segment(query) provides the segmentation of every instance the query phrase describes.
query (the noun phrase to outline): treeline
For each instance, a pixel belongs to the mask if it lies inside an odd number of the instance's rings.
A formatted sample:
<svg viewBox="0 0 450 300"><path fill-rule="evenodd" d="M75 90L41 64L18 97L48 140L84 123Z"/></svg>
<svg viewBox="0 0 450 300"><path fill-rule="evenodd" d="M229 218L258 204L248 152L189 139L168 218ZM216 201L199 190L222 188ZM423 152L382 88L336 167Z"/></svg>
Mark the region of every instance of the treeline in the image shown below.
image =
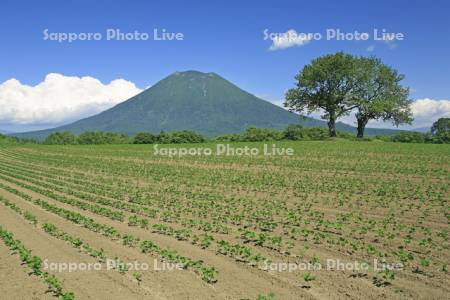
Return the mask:
<svg viewBox="0 0 450 300"><path fill-rule="evenodd" d="M103 144L169 144L192 143L199 143L208 141L227 142L247 142L268 141L291 140L324 140L329 138L327 129L318 127L303 127L299 125L289 125L285 130L281 131L265 128L249 127L243 134L232 134L222 135L210 140L198 133L188 130L169 132L163 132L156 134L149 132L140 132L131 137L125 134L119 133L97 131L93 132L85 132L77 136L69 131L51 133L43 142L43 144L52 145L74 145ZM353 135L342 132L338 132L338 137L350 139L354 139Z"/></svg>
<svg viewBox="0 0 450 300"><path fill-rule="evenodd" d="M289 125L285 130L279 131L271 129L251 127L241 134L235 134L223 135L216 138L217 141L226 142L247 142L266 141L289 140L297 141L318 140L325 140L330 139L328 130L320 127L303 127L299 125ZM437 144L450 143L450 131L438 132L434 132L424 133L409 131L400 132L399 134L391 136L378 135L361 139L349 133L337 130L337 138L349 140L362 140L369 141L376 140L388 142L415 143L435 143Z"/></svg>
<svg viewBox="0 0 450 300"><path fill-rule="evenodd" d="M168 132L160 132L158 135L150 132L140 132L133 136L129 136L125 134L99 131L93 131L85 132L77 136L70 132L56 132L49 135L43 142L43 144L56 145L73 145L78 144L82 145L97 144L169 144L192 143L200 143L208 141L215 142L247 142L270 141L293 140L293 141L324 140L330 139L328 129L320 127L303 127L300 125L289 125L283 130L277 130L265 128L249 127L241 134L228 134L219 136L213 139L208 139L200 134L193 131L187 130ZM405 131L393 136L376 136L362 139L367 141L376 140L390 142L415 143L450 143L450 118L441 118L433 124L430 132L424 133L409 131ZM337 138L349 140L361 140L352 134L345 132L337 131ZM32 140L25 140L7 136L0 135L0 141L5 140L16 143L30 142Z"/></svg>
<svg viewBox="0 0 450 300"><path fill-rule="evenodd" d="M78 144L82 145L95 144L126 144L130 143L130 139L128 135L119 133L108 132L98 131L92 132L88 131L81 134L77 136L72 133L68 131L62 132L56 132L49 135L43 142L43 144L56 145L71 145Z"/></svg>
<svg viewBox="0 0 450 300"><path fill-rule="evenodd" d="M424 143L445 144L450 143L450 133L439 135L430 133L408 132L403 132L399 134L391 137L390 137L389 141L395 142L408 143ZM386 140L386 137L378 137L382 140Z"/></svg>
<svg viewBox="0 0 450 300"><path fill-rule="evenodd" d="M426 133L412 132L403 132L390 138L394 142L413 143L435 143L439 144L450 143L450 118L440 118L435 122L434 122L431 128L430 132Z"/></svg>
<svg viewBox="0 0 450 300"><path fill-rule="evenodd" d="M181 130L183 131L163 132L156 134L149 132L140 132L131 137L126 134L100 131L90 132L84 132L78 136L68 131L51 133L43 142L43 144L52 145L69 145L108 144L169 144L192 143L199 143L208 141L208 139L200 134L189 130ZM285 140L324 140L328 138L328 133L327 129L318 127L312 127L304 128L299 125L289 125L285 130L281 131L265 128L249 127L243 134L229 134L216 137L209 141L228 142L247 142ZM350 134L339 132L339 137L348 138L352 137Z"/></svg>
<svg viewBox="0 0 450 300"><path fill-rule="evenodd" d="M43 142L43 144L52 145L77 145L114 144L155 144L153 143L164 144L191 143L199 143L207 140L201 135L195 132L187 130L177 131L168 133L162 132L158 134L154 134L149 132L141 132L131 137L125 134L120 133L97 131L92 131L84 132L78 136L68 131L51 133Z"/></svg>
<svg viewBox="0 0 450 300"><path fill-rule="evenodd" d="M198 143L205 142L207 139L200 134L193 131L187 130L180 131L176 131L168 133L162 132L156 135L148 132L141 132L135 135L133 139L133 144L168 144L191 143Z"/></svg>
<svg viewBox="0 0 450 300"><path fill-rule="evenodd" d="M232 134L222 135L215 138L216 141L225 142L248 142L267 141L290 140L323 140L328 139L328 130L320 127L303 127L300 125L290 125L282 131L272 129L252 127L247 128L245 132L241 134ZM341 132L338 132L339 137L350 138L352 135Z"/></svg>
<svg viewBox="0 0 450 300"><path fill-rule="evenodd" d="M0 145L20 144L33 143L37 143L35 140L31 139L18 138L18 137L3 135L4 134L0 134Z"/></svg>
<svg viewBox="0 0 450 300"><path fill-rule="evenodd" d="M275 141L289 140L294 141L306 141L329 140L328 129L319 127L303 127L299 125L289 125L287 128L281 131L265 128L249 127L243 134L230 134L222 135L210 140L195 132L186 130L167 133L154 134L149 132L141 132L131 137L124 134L108 132L86 132L77 136L69 132L58 132L50 134L43 142L43 144L52 145L72 145L117 144L166 144L199 143L208 141L215 142L252 142ZM337 131L337 138L354 141L358 140L371 141L375 140L389 142L416 143L450 143L450 134L440 134L412 132L405 131L393 136L381 136L367 137L363 139L357 138L353 135L347 132Z"/></svg>

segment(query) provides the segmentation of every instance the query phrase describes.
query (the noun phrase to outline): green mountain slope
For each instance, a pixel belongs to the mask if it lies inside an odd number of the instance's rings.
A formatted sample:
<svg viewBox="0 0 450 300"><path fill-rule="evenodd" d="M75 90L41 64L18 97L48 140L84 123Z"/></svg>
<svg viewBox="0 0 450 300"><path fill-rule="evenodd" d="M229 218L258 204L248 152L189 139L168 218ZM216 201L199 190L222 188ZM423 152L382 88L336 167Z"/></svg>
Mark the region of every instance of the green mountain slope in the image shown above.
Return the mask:
<svg viewBox="0 0 450 300"><path fill-rule="evenodd" d="M102 130L134 134L140 131L160 132L187 129L194 130L207 136L215 136L220 134L241 132L251 125L268 128L281 129L290 124L299 123L305 126L317 126L326 127L326 122L310 118L302 118L281 108L244 91L215 73L202 73L197 71L175 72L143 92L99 114L57 128L32 132L17 134L17 136L31 138L42 139L52 132L67 130L77 134L87 131ZM367 129L367 135L396 133L396 130L375 129ZM342 123L337 123L338 129L354 133L356 128Z"/></svg>

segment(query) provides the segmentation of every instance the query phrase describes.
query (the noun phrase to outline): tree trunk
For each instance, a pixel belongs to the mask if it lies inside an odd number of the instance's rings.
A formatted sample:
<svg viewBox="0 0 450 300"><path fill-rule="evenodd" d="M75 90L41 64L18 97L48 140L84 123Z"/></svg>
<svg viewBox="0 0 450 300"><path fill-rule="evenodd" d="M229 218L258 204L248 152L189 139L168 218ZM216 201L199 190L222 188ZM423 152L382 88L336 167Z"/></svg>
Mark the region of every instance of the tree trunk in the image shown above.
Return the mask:
<svg viewBox="0 0 450 300"><path fill-rule="evenodd" d="M358 119L357 117L357 125L358 123L357 130L357 138L363 138L364 136L364 132L366 124L367 126L368 120L368 119L363 117L359 117Z"/></svg>
<svg viewBox="0 0 450 300"><path fill-rule="evenodd" d="M328 124L329 132L329 137L336 137L336 117L335 113L331 112L330 113Z"/></svg>

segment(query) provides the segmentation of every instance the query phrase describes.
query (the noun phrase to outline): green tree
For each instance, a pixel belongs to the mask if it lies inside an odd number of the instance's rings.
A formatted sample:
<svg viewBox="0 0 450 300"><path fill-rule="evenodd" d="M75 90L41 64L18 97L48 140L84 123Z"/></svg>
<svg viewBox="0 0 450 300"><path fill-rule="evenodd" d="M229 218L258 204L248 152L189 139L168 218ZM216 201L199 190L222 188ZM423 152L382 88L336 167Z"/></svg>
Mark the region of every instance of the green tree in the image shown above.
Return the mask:
<svg viewBox="0 0 450 300"><path fill-rule="evenodd" d="M131 142L129 136L125 134L121 133L109 132L100 132L100 134L102 138L103 143L110 144L126 144Z"/></svg>
<svg viewBox="0 0 450 300"><path fill-rule="evenodd" d="M438 142L445 143L450 143L450 118L441 118L434 122L431 128L431 134L436 138Z"/></svg>
<svg viewBox="0 0 450 300"><path fill-rule="evenodd" d="M205 138L201 135L193 131L187 130L181 130L183 131L178 131L172 132L168 135L170 135L170 142L173 143L200 143L205 141Z"/></svg>
<svg viewBox="0 0 450 300"><path fill-rule="evenodd" d="M171 138L170 134L169 134L164 131L162 131L158 134L157 139L157 143L164 144L170 144L171 142Z"/></svg>
<svg viewBox="0 0 450 300"><path fill-rule="evenodd" d="M43 143L45 144L54 145L59 145L76 144L76 136L72 133L68 131L63 131L65 132L57 132L53 133L46 137L46 138Z"/></svg>
<svg viewBox="0 0 450 300"><path fill-rule="evenodd" d="M292 140L300 140L304 138L305 136L305 134L302 126L297 124L291 124L287 126L283 132L283 139Z"/></svg>
<svg viewBox="0 0 450 300"><path fill-rule="evenodd" d="M355 67L357 59L350 55L339 52L332 55L327 55L314 59L310 64L305 66L295 78L297 82L296 87L291 89L286 93L284 106L289 108L290 111L302 112L306 111L309 114L320 109L324 111L322 118L328 121L329 137L336 137L336 120L340 117L346 115L355 108L352 92L355 85Z"/></svg>
<svg viewBox="0 0 450 300"><path fill-rule="evenodd" d="M304 139L309 140L325 140L329 134L325 128L317 127L306 127L308 128L304 128Z"/></svg>
<svg viewBox="0 0 450 300"><path fill-rule="evenodd" d="M412 143L424 143L425 141L426 135L422 133L416 132L402 132L394 136L392 136L392 140L393 142Z"/></svg>
<svg viewBox="0 0 450 300"><path fill-rule="evenodd" d="M151 133L147 132L140 132L135 135L133 140L133 144L152 144L156 142L157 140L157 136Z"/></svg>
<svg viewBox="0 0 450 300"><path fill-rule="evenodd" d="M104 140L103 140L100 132L95 132L88 131L84 132L78 136L77 140L79 144L84 144L88 145L93 144L103 144L104 142Z"/></svg>
<svg viewBox="0 0 450 300"><path fill-rule="evenodd" d="M259 128L252 126L247 128L243 135L243 140L246 141L254 142L259 141L269 141L278 140L282 139L282 133L278 131L272 129L266 128Z"/></svg>
<svg viewBox="0 0 450 300"><path fill-rule="evenodd" d="M85 131L87 132L84 132L78 136L77 140L79 144L122 144L129 143L129 138L126 134L110 132L94 131L96 132L89 131Z"/></svg>
<svg viewBox="0 0 450 300"><path fill-rule="evenodd" d="M16 137L7 136L2 134L0 134L0 145L3 144L16 144L20 142L23 143L29 142L24 139L20 139Z"/></svg>
<svg viewBox="0 0 450 300"><path fill-rule="evenodd" d="M444 134L450 132L450 118L441 118L434 122L431 128L431 132L433 135L437 135Z"/></svg>
<svg viewBox="0 0 450 300"><path fill-rule="evenodd" d="M369 120L374 119L376 120L381 119L385 121L391 120L394 125L407 124L411 124L412 120L412 115L410 107L409 93L409 89L399 84L405 77L392 68L384 64L378 59L374 57L367 58L361 57L356 60L355 68L356 76L355 85L353 91L354 102L357 107L356 120L357 118L357 138L363 138L365 128Z"/></svg>

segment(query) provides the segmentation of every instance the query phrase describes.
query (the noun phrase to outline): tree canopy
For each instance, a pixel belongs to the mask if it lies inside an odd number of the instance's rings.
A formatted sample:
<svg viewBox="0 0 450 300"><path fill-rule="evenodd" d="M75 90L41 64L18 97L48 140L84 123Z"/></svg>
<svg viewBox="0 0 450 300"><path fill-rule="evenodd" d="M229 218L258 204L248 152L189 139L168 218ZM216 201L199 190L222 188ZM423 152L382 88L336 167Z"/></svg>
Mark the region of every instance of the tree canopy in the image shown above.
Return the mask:
<svg viewBox="0 0 450 300"><path fill-rule="evenodd" d="M136 144L152 144L156 142L158 137L155 135L149 132L139 132L134 136L133 143Z"/></svg>
<svg viewBox="0 0 450 300"><path fill-rule="evenodd" d="M75 144L76 142L76 137L73 133L66 131L62 132L56 132L51 134L45 139L43 143L45 144L58 145L64 145Z"/></svg>
<svg viewBox="0 0 450 300"><path fill-rule="evenodd" d="M355 85L355 57L341 52L331 55L326 55L315 59L309 64L305 66L295 78L297 82L296 88L289 89L286 95L284 105L292 111L311 113L320 109L324 111L322 118L328 121L329 135L332 137L336 136L336 119L347 114L356 107L353 101L351 93Z"/></svg>
<svg viewBox="0 0 450 300"><path fill-rule="evenodd" d="M358 126L357 137L363 137L365 127L370 119L390 120L396 125L404 123L411 123L412 119L408 97L410 90L400 84L404 77L390 67L381 63L379 59L372 57L358 57L338 52L338 53L317 58L303 68L295 78L297 82L295 88L289 89L286 95L284 104L289 110L308 114L320 110L324 112L322 118L328 121L329 137L336 137L336 120L356 110L356 115Z"/></svg>
<svg viewBox="0 0 450 300"><path fill-rule="evenodd" d="M411 124L412 120L412 115L410 107L409 93L409 89L402 86L400 82L404 79L404 76L399 74L396 70L384 64L378 59L374 57L361 57L356 58L355 71L356 78L354 91L353 92L354 102L357 107L356 120L357 118L357 137L362 138L364 134L365 127L370 119L381 119L385 121L391 120L395 126L406 123Z"/></svg>
<svg viewBox="0 0 450 300"><path fill-rule="evenodd" d="M450 118L440 118L435 122L434 122L431 128L431 133L435 135L439 135L443 134L448 133L450 132Z"/></svg>
<svg viewBox="0 0 450 300"><path fill-rule="evenodd" d="M450 143L450 118L441 118L434 122L431 128L431 132L436 138L444 143Z"/></svg>

